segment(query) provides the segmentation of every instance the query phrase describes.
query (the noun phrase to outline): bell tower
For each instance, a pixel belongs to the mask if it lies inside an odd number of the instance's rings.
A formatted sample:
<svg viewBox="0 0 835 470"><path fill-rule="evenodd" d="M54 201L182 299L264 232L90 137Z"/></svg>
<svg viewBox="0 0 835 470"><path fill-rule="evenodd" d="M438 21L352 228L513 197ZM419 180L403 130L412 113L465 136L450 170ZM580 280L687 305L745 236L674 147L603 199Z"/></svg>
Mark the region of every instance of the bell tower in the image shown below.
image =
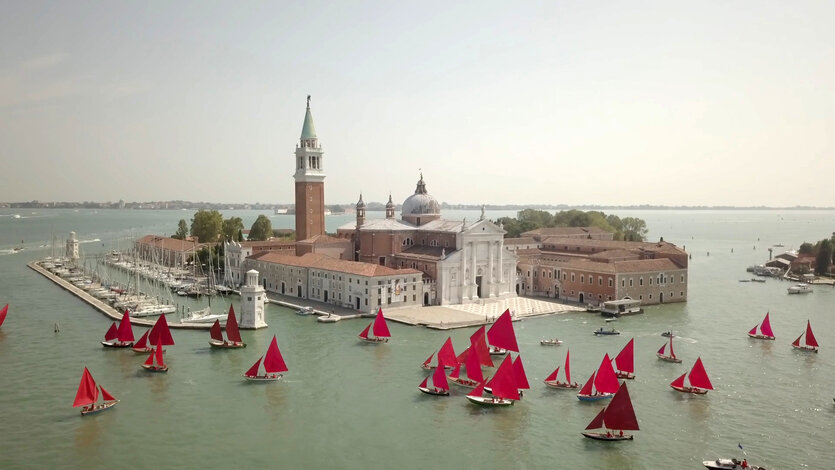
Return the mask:
<svg viewBox="0 0 835 470"><path fill-rule="evenodd" d="M305 117L299 143L296 147L295 153L296 167L294 176L295 182L295 204L296 240L300 241L325 233L324 206L324 183L325 175L323 169L323 152L316 135L310 108L310 95L308 95Z"/></svg>

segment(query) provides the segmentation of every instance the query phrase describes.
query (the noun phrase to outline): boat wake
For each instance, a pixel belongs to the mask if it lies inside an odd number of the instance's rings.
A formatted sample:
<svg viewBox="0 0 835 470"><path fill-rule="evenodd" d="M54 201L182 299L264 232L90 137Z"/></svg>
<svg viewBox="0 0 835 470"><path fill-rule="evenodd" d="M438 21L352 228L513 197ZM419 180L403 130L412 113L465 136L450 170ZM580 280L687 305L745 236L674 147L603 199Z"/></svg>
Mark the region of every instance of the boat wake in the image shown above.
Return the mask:
<svg viewBox="0 0 835 470"><path fill-rule="evenodd" d="M80 240L79 243L82 244L86 244L99 242L102 240L98 238L94 238L96 239L84 240Z"/></svg>

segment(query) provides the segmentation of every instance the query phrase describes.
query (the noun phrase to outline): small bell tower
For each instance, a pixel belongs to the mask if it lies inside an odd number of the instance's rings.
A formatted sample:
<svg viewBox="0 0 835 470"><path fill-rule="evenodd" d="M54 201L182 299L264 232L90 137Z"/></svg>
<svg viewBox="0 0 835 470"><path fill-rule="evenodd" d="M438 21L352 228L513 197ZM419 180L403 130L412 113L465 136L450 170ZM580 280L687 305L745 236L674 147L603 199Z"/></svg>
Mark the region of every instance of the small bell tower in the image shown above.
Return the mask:
<svg viewBox="0 0 835 470"><path fill-rule="evenodd" d="M390 193L389 198L389 199L385 207L385 215L386 219L394 219L395 215L395 206L392 200L392 197Z"/></svg>
<svg viewBox="0 0 835 470"><path fill-rule="evenodd" d="M266 300L266 295L265 290L259 283L259 273L255 270L251 270L246 273L246 278L245 285L241 287L241 310L239 327L243 329L255 329L268 327L264 319L265 311L264 305Z"/></svg>
<svg viewBox="0 0 835 470"><path fill-rule="evenodd" d="M361 193L359 199L356 205L356 224L358 228L365 224L366 218L366 205L363 200Z"/></svg>

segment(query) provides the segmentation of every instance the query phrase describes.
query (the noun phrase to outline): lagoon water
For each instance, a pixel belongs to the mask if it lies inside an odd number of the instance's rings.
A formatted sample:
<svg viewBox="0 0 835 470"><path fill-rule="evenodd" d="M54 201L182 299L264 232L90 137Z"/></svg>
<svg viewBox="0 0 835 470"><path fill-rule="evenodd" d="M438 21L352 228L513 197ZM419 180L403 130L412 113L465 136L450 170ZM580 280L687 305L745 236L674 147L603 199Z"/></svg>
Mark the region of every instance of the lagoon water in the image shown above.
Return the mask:
<svg viewBox="0 0 835 470"><path fill-rule="evenodd" d="M10 312L0 331L0 468L254 468L428 468L532 469L545 467L610 469L701 468L701 460L742 455L736 445L741 442L753 462L772 468L832 468L835 457L835 288L817 287L811 295L787 296L787 282L741 283L747 266L764 262L772 245L783 242L787 249L832 235L835 211L614 211L615 215L645 218L651 241L662 237L690 251L689 302L648 307L645 314L618 320L621 336L597 338L591 332L604 324L595 314L573 313L530 319L514 323L531 389L514 407L498 410L477 408L464 398L464 389L454 389L451 398L425 397L415 388L426 374L418 365L450 335L459 353L474 328L444 332L390 323L393 339L388 345L360 345L355 336L366 324L362 319L325 325L271 304L267 309L268 329L242 332L247 349L210 351L207 332L173 331L176 344L167 350L170 373L150 375L138 367L144 358L129 351L103 349L99 343L111 320L25 266L27 262L50 255L53 235L63 241L69 231L76 231L86 254L128 248L130 239L149 233L171 234L180 218L190 219L192 212L157 211L1 209L0 214L0 305L10 303ZM641 428L632 442L608 444L582 438L580 433L603 404L579 402L572 392L547 389L541 382L571 351L573 380L585 382L607 351L612 357L634 336L637 379L627 382ZM111 411L83 418L71 405L84 365L121 403ZM265 350L274 334L290 370L279 383L257 384L244 382L241 375ZM669 382L688 369L700 355L716 389L705 396L686 396L670 389ZM665 340L659 333L672 328L681 337L675 346L683 364L658 362L654 353ZM809 318L822 349L819 354L799 353L789 345L803 331ZM749 340L745 333L769 311L777 339L771 342ZM249 226L259 214L255 211L228 211ZM554 335L565 341L561 347L541 347L537 341ZM476 219L479 211L447 211L444 217ZM293 227L293 217L271 216L274 227ZM352 218L334 215L327 220L329 231ZM488 210L490 219L514 213Z"/></svg>

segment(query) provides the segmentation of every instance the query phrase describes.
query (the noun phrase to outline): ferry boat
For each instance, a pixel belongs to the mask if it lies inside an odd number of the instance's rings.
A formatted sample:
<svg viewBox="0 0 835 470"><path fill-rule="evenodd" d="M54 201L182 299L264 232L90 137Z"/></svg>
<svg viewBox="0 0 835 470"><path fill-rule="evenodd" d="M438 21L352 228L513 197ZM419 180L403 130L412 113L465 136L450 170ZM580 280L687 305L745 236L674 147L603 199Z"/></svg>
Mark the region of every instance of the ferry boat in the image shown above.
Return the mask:
<svg viewBox="0 0 835 470"><path fill-rule="evenodd" d="M812 288L809 284L803 283L798 283L797 285L791 286L787 288L788 294L803 294L813 292Z"/></svg>
<svg viewBox="0 0 835 470"><path fill-rule="evenodd" d="M608 301L603 303L600 309L602 315L609 317L617 317L623 315L627 315L643 313L640 300L635 300L625 296L622 300Z"/></svg>

